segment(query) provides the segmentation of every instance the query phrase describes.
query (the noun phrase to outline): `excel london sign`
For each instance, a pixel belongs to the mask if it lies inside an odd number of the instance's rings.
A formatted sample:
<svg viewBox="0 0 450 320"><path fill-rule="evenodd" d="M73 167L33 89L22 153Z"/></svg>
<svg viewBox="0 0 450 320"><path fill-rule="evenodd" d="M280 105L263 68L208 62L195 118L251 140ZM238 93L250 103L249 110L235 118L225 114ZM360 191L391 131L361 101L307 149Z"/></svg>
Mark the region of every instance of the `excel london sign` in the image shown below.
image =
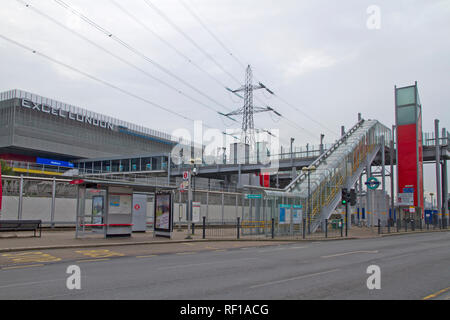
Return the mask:
<svg viewBox="0 0 450 320"><path fill-rule="evenodd" d="M64 110L59 108L55 108L47 105L35 103L29 100L22 99L22 107L56 116L80 122L107 129L114 130L114 126L112 123L83 115Z"/></svg>

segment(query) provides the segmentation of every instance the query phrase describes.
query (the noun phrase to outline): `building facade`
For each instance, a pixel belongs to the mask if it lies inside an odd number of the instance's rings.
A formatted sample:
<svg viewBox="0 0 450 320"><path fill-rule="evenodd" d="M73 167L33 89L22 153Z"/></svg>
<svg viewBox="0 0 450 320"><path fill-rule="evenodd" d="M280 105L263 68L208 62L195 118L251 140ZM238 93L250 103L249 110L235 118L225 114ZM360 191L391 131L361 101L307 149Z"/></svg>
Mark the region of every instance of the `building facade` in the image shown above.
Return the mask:
<svg viewBox="0 0 450 320"><path fill-rule="evenodd" d="M103 158L152 154L168 154L176 143L170 135L154 130L139 126L91 111L20 90L11 90L0 94L0 158L9 160L35 162L37 157L68 161L92 158Z"/></svg>

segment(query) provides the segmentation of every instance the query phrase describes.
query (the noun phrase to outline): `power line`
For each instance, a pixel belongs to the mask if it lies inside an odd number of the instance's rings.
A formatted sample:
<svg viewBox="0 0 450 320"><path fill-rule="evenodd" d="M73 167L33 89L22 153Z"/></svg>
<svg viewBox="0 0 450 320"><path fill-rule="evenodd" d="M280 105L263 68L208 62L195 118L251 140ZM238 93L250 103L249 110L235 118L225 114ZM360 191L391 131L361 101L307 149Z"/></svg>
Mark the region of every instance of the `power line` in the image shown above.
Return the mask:
<svg viewBox="0 0 450 320"><path fill-rule="evenodd" d="M137 95L131 92L121 88L107 81L101 79L97 77L79 69L49 56L12 39L0 34L0 38L25 50L42 57L54 63L64 67L72 71L82 75L90 79L121 92L129 96L139 100L172 114L184 119L194 122L195 120L152 101Z"/></svg>
<svg viewBox="0 0 450 320"><path fill-rule="evenodd" d="M211 101L218 105L222 106L223 108L227 108L227 107L213 98L201 91L184 80L172 72L148 57L144 54L116 36L87 17L61 0L53 0L58 4L90 25L105 35L109 38L115 41L121 45L135 54L139 56L150 63L156 67L160 70L174 78L196 92Z"/></svg>
<svg viewBox="0 0 450 320"><path fill-rule="evenodd" d="M235 81L240 84L242 83L233 75L229 72L219 63L207 52L199 45L187 34L179 27L163 12L155 5L153 4L148 0L144 0L144 2L160 16L186 39L209 59L219 68L226 74Z"/></svg>
<svg viewBox="0 0 450 320"><path fill-rule="evenodd" d="M246 68L245 64L234 55L231 50L229 50L225 44L211 31L203 21L183 0L179 0L179 1L186 9L199 23L206 31L210 36L214 38L225 51L243 68L245 69Z"/></svg>
<svg viewBox="0 0 450 320"><path fill-rule="evenodd" d="M30 9L37 14L47 19L56 24L60 27L73 34L100 50L104 52L125 64L133 68L142 73L146 76L160 83L174 91L178 93L212 111L218 114L218 111L208 105L197 99L187 94L163 80L156 77L152 75L143 69L119 56L103 47L79 33L69 28L55 19L36 8L28 4L21 0L16 0L16 1ZM236 122L236 120L229 118Z"/></svg>
<svg viewBox="0 0 450 320"><path fill-rule="evenodd" d="M246 67L238 57L232 53L232 51L225 45L223 41L221 41L219 37L215 35L212 31L193 9L188 6L183 0L178 0L184 7L199 23L207 32L212 38L216 40L219 45L224 49L226 53L232 57L241 67L246 68ZM306 113L295 106L291 104L283 98L277 94L273 92L268 92L276 97L285 104L303 115L311 121L318 125L329 132L338 135L337 133L331 130L327 127L311 117ZM258 97L255 98L259 101L262 102Z"/></svg>
<svg viewBox="0 0 450 320"><path fill-rule="evenodd" d="M221 81L212 75L196 63L190 58L169 42L153 30L145 23L135 15L121 5L115 0L110 0L110 2L118 8L121 12L127 16L136 23L138 24L151 34L162 42L180 56L214 81L218 84L223 88L227 88L227 86ZM241 96L237 95L241 98Z"/></svg>

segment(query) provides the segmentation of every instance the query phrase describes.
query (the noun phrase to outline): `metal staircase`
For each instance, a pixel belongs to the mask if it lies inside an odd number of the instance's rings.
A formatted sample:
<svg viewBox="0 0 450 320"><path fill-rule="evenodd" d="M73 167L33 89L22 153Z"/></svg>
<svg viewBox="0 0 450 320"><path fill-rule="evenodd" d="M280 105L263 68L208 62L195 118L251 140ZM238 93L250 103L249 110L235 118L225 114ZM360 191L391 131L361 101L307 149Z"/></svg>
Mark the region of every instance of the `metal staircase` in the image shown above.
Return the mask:
<svg viewBox="0 0 450 320"><path fill-rule="evenodd" d="M311 232L315 232L324 219L328 219L332 213L341 201L341 188L351 188L357 181L365 168L370 166L383 144L383 138L387 146L391 138L391 130L375 120L361 120L338 141L315 161L309 166L307 171L303 172L292 181L284 190L285 193L295 193L299 198L305 213L309 213L310 224Z"/></svg>

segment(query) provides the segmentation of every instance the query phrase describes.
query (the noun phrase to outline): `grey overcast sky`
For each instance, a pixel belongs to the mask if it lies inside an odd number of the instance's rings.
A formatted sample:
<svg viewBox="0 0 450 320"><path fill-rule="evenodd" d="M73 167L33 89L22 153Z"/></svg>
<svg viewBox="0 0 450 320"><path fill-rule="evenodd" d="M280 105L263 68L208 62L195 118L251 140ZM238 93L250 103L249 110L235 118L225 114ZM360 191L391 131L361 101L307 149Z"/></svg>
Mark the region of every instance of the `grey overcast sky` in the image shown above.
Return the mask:
<svg viewBox="0 0 450 320"><path fill-rule="evenodd" d="M442 126L450 127L449 107L450 101L450 1L446 0L317 0L313 1L283 0L62 0L77 9L90 19L186 82L181 82L120 45L65 9L54 0L22 0L27 4L147 72L194 98L196 102L148 77L50 21L16 0L2 0L0 15L0 34L169 109L223 130L236 124L217 115L213 110L227 112L241 107L242 101L225 90L223 85L235 89L245 81L244 65L251 64L256 78L276 93L283 100L258 91L256 105L269 104L286 117L289 122L268 114L255 116L256 127L281 129L282 143L286 145L291 137L296 137L296 145L318 144L320 133L326 134L325 143L331 143L336 139L342 124L348 128L355 124L360 111L365 119L377 119L388 127L394 123L394 86L406 86L418 81L423 108L423 128L425 132L433 130L433 120L439 117ZM158 109L15 46L0 38L1 71L0 90L21 89L151 128L169 133L178 128L193 129L192 122ZM366 22L372 17L367 9L374 4L380 9L380 29L369 29ZM168 16L195 44L189 41L162 18L154 8ZM229 51L225 50L190 13L185 5L196 14ZM113 3L118 3L139 20L132 19Z"/></svg>

